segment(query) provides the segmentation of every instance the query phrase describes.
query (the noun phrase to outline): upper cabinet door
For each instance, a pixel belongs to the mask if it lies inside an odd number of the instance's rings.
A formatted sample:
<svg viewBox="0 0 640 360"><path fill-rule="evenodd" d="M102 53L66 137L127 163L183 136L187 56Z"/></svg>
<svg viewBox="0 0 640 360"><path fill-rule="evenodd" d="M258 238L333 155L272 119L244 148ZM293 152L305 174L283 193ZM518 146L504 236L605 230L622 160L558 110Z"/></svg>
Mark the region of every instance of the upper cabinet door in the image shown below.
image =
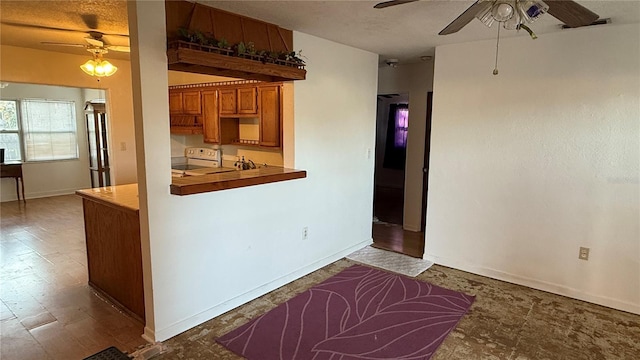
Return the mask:
<svg viewBox="0 0 640 360"><path fill-rule="evenodd" d="M244 115L257 115L258 111L257 100L257 87L252 87L248 88L237 88L237 113Z"/></svg>
<svg viewBox="0 0 640 360"><path fill-rule="evenodd" d="M186 91L182 93L183 107L183 113L191 115L199 115L202 113L201 102L201 96L200 91Z"/></svg>
<svg viewBox="0 0 640 360"><path fill-rule="evenodd" d="M220 115L233 115L237 114L236 103L236 89L225 89L219 90L220 102Z"/></svg>
<svg viewBox="0 0 640 360"><path fill-rule="evenodd" d="M169 106L170 114L183 114L183 96L182 92L176 92L170 91L169 94Z"/></svg>
<svg viewBox="0 0 640 360"><path fill-rule="evenodd" d="M202 91L203 119L203 130L204 142L209 143L213 143L220 144L220 123L218 109L218 94L216 90Z"/></svg>
<svg viewBox="0 0 640 360"><path fill-rule="evenodd" d="M273 147L281 147L282 126L280 86L266 86L259 88L260 110L260 123L259 127L260 137L260 146Z"/></svg>

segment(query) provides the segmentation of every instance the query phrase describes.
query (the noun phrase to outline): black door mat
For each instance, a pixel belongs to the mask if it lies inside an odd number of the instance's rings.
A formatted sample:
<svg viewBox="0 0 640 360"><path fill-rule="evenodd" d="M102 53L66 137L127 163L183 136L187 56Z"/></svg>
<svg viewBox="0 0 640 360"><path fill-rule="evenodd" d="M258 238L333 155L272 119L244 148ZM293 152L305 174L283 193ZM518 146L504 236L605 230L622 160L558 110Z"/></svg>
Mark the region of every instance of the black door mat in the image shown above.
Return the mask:
<svg viewBox="0 0 640 360"><path fill-rule="evenodd" d="M115 347L112 346L99 352L84 359L85 360L131 360L128 356Z"/></svg>

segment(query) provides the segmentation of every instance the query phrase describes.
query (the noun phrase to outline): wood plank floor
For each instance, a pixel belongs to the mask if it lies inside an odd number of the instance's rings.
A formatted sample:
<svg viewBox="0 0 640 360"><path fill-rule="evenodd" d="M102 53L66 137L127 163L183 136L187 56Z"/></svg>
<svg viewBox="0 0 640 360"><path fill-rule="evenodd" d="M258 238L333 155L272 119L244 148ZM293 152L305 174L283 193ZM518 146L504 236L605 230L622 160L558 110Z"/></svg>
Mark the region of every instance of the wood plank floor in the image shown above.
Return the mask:
<svg viewBox="0 0 640 360"><path fill-rule="evenodd" d="M94 292L87 284L88 278L81 198L72 195L40 199L29 199L26 204L15 201L0 204L0 354L1 360L58 359L82 359L112 345L129 352L146 343L141 337L143 325L117 310Z"/></svg>
<svg viewBox="0 0 640 360"><path fill-rule="evenodd" d="M422 258L424 252L425 240L425 236L424 232L415 232L403 230L403 201L404 194L403 189L398 189L378 186L375 188L374 201L374 215L376 219L373 224L373 246L378 248L392 251L418 258Z"/></svg>
<svg viewBox="0 0 640 360"><path fill-rule="evenodd" d="M405 230L399 225L383 223L373 223L373 247L396 252L417 258L422 258L424 253L425 239L424 232L414 232Z"/></svg>

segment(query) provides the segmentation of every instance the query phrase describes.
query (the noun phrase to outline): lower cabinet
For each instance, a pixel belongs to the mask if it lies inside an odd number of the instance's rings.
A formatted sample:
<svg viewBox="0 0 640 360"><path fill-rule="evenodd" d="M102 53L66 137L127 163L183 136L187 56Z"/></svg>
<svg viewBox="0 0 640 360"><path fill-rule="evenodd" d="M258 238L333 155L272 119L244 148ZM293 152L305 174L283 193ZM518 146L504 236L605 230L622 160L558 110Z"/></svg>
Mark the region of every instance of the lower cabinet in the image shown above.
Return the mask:
<svg viewBox="0 0 640 360"><path fill-rule="evenodd" d="M95 289L127 313L143 323L145 322L145 312L139 216L139 211L83 196L83 206L85 229L89 284Z"/></svg>

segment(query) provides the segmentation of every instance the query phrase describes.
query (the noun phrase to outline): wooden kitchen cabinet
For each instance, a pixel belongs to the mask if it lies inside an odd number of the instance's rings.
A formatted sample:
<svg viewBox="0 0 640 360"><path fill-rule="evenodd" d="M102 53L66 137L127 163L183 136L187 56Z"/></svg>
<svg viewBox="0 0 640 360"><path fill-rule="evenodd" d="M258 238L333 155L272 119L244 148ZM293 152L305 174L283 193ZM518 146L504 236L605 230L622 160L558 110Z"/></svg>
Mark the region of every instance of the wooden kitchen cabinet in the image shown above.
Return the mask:
<svg viewBox="0 0 640 360"><path fill-rule="evenodd" d="M220 101L220 115L234 115L237 113L237 109L236 102L237 98L236 89L219 89Z"/></svg>
<svg viewBox="0 0 640 360"><path fill-rule="evenodd" d="M170 91L169 94L169 110L171 115L181 115L183 110L183 106L182 102L183 100L182 92L178 92Z"/></svg>
<svg viewBox="0 0 640 360"><path fill-rule="evenodd" d="M145 323L145 312L139 213L138 192L137 184L123 185L81 190L75 192L82 198L84 218L87 257L88 279L89 284L111 302L141 322Z"/></svg>
<svg viewBox="0 0 640 360"><path fill-rule="evenodd" d="M246 146L258 146L276 148L282 147L282 83L224 84L217 86L214 82L201 87L179 88L170 88L169 95L171 118L171 134L203 134L204 143L219 144L232 144ZM241 138L241 127L245 138Z"/></svg>
<svg viewBox="0 0 640 360"><path fill-rule="evenodd" d="M259 145L269 147L281 147L282 125L282 114L281 110L282 106L282 97L280 96L281 86L263 86L259 88L259 95L260 103L259 110L260 114L259 131L260 134Z"/></svg>
<svg viewBox="0 0 640 360"><path fill-rule="evenodd" d="M220 89L220 116L230 117L258 116L257 91L257 87L243 87L239 88Z"/></svg>
<svg viewBox="0 0 640 360"><path fill-rule="evenodd" d="M202 111L201 106L201 96L200 91L188 91L174 90L169 92L169 106L170 114L175 115L200 115Z"/></svg>
<svg viewBox="0 0 640 360"><path fill-rule="evenodd" d="M249 88L237 88L237 113L240 115L258 115L257 96L257 87L251 87Z"/></svg>
<svg viewBox="0 0 640 360"><path fill-rule="evenodd" d="M203 135L205 143L211 143L220 144L220 127L218 103L218 91L215 90L201 91L202 109Z"/></svg>
<svg viewBox="0 0 640 360"><path fill-rule="evenodd" d="M205 143L222 144L229 144L238 138L239 130L237 124L237 119L225 118L221 118L219 114L220 100L220 90L208 90L201 92L202 96L202 106L203 140Z"/></svg>

